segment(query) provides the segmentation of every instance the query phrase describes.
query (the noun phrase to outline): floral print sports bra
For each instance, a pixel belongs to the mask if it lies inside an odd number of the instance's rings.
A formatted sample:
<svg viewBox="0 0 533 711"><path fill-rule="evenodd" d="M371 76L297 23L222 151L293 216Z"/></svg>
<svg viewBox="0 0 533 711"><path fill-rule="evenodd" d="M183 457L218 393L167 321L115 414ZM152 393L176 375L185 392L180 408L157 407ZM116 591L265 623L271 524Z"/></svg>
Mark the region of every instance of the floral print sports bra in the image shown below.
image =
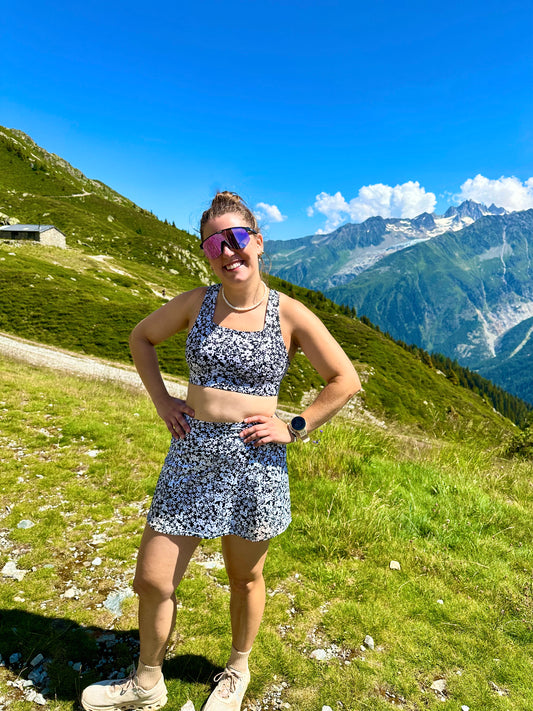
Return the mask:
<svg viewBox="0 0 533 711"><path fill-rule="evenodd" d="M247 394L263 396L278 396L281 381L289 366L289 358L281 332L279 316L279 292L270 289L268 299L264 327L262 331L238 331L215 324L213 319L217 299L221 284L216 284L208 287L198 316L187 337L185 354L190 373L189 379L192 384Z"/></svg>

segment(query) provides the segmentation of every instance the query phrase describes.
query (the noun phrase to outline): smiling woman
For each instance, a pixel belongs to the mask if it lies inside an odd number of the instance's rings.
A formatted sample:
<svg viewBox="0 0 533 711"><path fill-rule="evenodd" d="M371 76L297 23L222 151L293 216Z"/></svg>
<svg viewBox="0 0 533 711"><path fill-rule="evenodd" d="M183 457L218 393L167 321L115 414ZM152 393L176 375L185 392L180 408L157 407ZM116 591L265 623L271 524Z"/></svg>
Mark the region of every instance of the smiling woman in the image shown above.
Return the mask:
<svg viewBox="0 0 533 711"><path fill-rule="evenodd" d="M286 444L309 441L308 434L336 413L360 388L359 379L348 358L319 319L299 302L267 287L261 276L260 259L263 252L263 237L253 213L236 193L219 192L201 219L201 246L219 283L183 293L143 320L132 332L130 343L135 364L159 414L173 437L158 481L140 547L134 586L139 598L140 658L136 673L129 679L104 681L86 688L81 699L86 711L158 708L166 703L167 695L161 667L175 618L176 604L175 591L201 538L221 537L223 555L230 583L231 651L224 671L214 679L218 683L203 708L207 711L239 711L250 678L248 658L262 618L265 602L263 570L270 540L285 530L291 522L289 483L286 460ZM316 399L288 424L275 416L279 389L292 357L300 347L326 384ZM165 387L158 366L155 346L183 329L187 331L186 354L190 375L186 401L171 397Z"/></svg>

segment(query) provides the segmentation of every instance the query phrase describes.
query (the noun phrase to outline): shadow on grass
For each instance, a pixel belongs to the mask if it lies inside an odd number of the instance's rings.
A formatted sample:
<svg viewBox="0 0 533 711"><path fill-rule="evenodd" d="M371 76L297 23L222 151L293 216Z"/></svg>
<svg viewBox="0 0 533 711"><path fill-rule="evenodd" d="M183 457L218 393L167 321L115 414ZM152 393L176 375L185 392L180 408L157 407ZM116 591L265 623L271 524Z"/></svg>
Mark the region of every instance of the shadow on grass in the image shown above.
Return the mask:
<svg viewBox="0 0 533 711"><path fill-rule="evenodd" d="M0 610L0 654L5 665L17 678L26 679L33 672L45 671L45 678L34 685L38 691L44 689L46 698L74 702L78 701L84 688L89 684L109 678L115 672L119 672L119 677L127 675L129 666L137 662L139 645L138 630L112 631L97 627L85 627L70 619L44 616L18 609ZM164 671L166 680L178 680L182 682L208 684L221 669L201 655L180 655L165 661ZM45 661L33 667L31 663L41 654Z"/></svg>

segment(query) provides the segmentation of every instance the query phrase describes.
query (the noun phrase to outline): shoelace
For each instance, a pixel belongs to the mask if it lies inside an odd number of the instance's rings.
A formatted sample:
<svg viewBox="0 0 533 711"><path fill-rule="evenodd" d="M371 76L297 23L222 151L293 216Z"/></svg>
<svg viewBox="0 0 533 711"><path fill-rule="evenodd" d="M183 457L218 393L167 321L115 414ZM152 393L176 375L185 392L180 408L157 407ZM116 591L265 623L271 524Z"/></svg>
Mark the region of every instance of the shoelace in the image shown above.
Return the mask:
<svg viewBox="0 0 533 711"><path fill-rule="evenodd" d="M136 670L132 670L128 677L122 679L118 679L112 686L113 692L120 686L120 695L122 695L131 689L134 691L138 688L138 684L135 681Z"/></svg>
<svg viewBox="0 0 533 711"><path fill-rule="evenodd" d="M230 694L236 691L238 683L241 679L241 675L233 669L226 667L223 671L214 677L214 682L219 682L216 689L221 698L228 698Z"/></svg>

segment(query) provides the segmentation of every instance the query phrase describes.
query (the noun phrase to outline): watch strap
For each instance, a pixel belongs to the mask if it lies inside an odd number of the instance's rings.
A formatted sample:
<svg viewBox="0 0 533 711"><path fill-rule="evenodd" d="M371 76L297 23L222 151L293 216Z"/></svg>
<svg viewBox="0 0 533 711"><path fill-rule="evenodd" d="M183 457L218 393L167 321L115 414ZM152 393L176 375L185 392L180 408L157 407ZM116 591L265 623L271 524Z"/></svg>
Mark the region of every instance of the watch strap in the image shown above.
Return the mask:
<svg viewBox="0 0 533 711"><path fill-rule="evenodd" d="M294 440L299 440L305 443L310 440L309 436L306 430L300 431L294 429L290 423L287 423L287 426L292 437L294 437Z"/></svg>

